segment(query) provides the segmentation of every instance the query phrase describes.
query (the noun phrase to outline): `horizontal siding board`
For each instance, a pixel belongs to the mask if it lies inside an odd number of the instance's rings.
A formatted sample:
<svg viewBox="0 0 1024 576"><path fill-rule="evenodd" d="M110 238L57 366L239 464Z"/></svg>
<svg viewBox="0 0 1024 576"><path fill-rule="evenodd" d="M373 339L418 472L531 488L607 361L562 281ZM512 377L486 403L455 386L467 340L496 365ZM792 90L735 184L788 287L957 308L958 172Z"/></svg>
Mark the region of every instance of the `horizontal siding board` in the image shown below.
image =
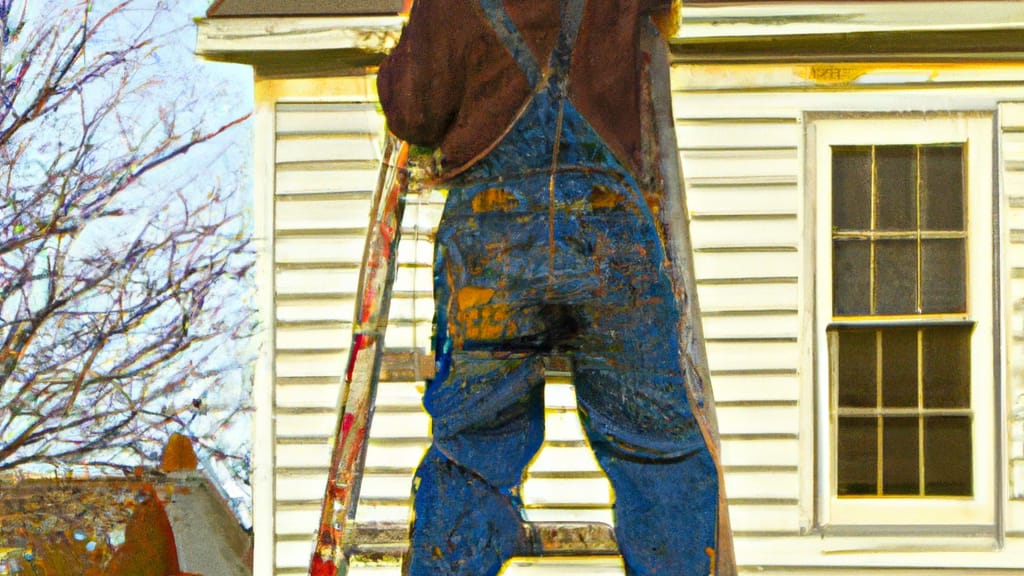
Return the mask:
<svg viewBox="0 0 1024 576"><path fill-rule="evenodd" d="M801 173L796 148L782 148L780 149L764 149L746 150L742 149L720 150L702 150L682 151L681 156L684 176L688 179L702 179L727 174L733 178L766 178L789 177Z"/></svg>
<svg viewBox="0 0 1024 576"><path fill-rule="evenodd" d="M768 438L764 439L752 439L748 438L738 439L725 438L721 442L721 453L722 465L726 467L788 467L795 468L799 466L800 452L799 440L795 438L789 439ZM734 472L727 472L728 476Z"/></svg>
<svg viewBox="0 0 1024 576"><path fill-rule="evenodd" d="M718 406L717 412L720 434L725 435L741 435L745 436L768 435L797 435L799 431L799 424L800 420L799 409L795 406L785 406L781 407L771 406L744 407Z"/></svg>
<svg viewBox="0 0 1024 576"><path fill-rule="evenodd" d="M712 372L721 371L795 370L799 367L800 349L797 342L777 341L731 342L714 341L706 343L707 354L709 367Z"/></svg>
<svg viewBox="0 0 1024 576"><path fill-rule="evenodd" d="M532 506L562 506L569 505L610 506L612 502L612 492L607 480L603 477L597 478L534 478L527 479L523 486L522 493L524 504Z"/></svg>
<svg viewBox="0 0 1024 576"><path fill-rule="evenodd" d="M725 475L726 494L729 499L756 500L797 500L799 496L799 476L796 470L779 471L731 472Z"/></svg>
<svg viewBox="0 0 1024 576"><path fill-rule="evenodd" d="M310 236L278 238L275 242L275 259L280 264L305 264L360 263L365 243L365 235L350 234L348 235L314 235Z"/></svg>
<svg viewBox="0 0 1024 576"><path fill-rule="evenodd" d="M544 395L545 407L549 409L570 410L574 411L577 405L575 388L571 382L571 377L566 376L565 381L557 382L552 382L549 374L545 387Z"/></svg>
<svg viewBox="0 0 1024 576"><path fill-rule="evenodd" d="M796 247L802 236L795 213L791 218L782 218L769 220L736 218L727 220L715 219L710 220L694 217L690 224L691 240L694 249L749 247Z"/></svg>
<svg viewBox="0 0 1024 576"><path fill-rule="evenodd" d="M399 265L408 264L424 264L429 266L433 260L433 243L431 238L424 236L402 236L397 255Z"/></svg>
<svg viewBox="0 0 1024 576"><path fill-rule="evenodd" d="M376 402L378 409L385 408L402 408L414 411L422 409L422 395L425 384L421 382L381 382L378 387Z"/></svg>
<svg viewBox="0 0 1024 576"><path fill-rule="evenodd" d="M378 177L376 161L359 161L346 164L337 162L314 164L279 166L276 172L275 183L275 193L279 195L310 195L360 193L368 199L375 187Z"/></svg>
<svg viewBox="0 0 1024 576"><path fill-rule="evenodd" d="M396 272L396 276L393 289L396 293L409 292L415 292L430 293L433 286L433 274L432 269L428 266L423 267L400 267Z"/></svg>
<svg viewBox="0 0 1024 576"><path fill-rule="evenodd" d="M1000 107L999 114L999 121L1001 129L1005 131L1011 130L1016 131L1024 130L1024 104L1017 102L1013 103L1007 102Z"/></svg>
<svg viewBox="0 0 1024 576"><path fill-rule="evenodd" d="M275 160L278 164L292 162L347 161L368 161L379 160L379 144L377 139L371 136L363 134L344 135L329 134L314 136L280 137L277 142Z"/></svg>
<svg viewBox="0 0 1024 576"><path fill-rule="evenodd" d="M360 488L360 497L368 499L383 499L399 501L404 500L408 501L411 495L412 479L411 475L379 474L365 473Z"/></svg>
<svg viewBox="0 0 1024 576"><path fill-rule="evenodd" d="M334 410L337 403L337 393L335 393L335 401L328 412L326 406L326 396L324 400L324 412L310 413L295 413L279 412L276 417L275 431L278 439L320 437L326 443L334 433L337 423L337 418ZM327 467L329 462L320 462L317 466ZM277 394L280 395L280 387Z"/></svg>
<svg viewBox="0 0 1024 576"><path fill-rule="evenodd" d="M786 281L771 281L759 283L755 285L700 282L699 276L698 295L702 311L711 312L737 312L767 310L798 310L799 302L799 292L797 283Z"/></svg>
<svg viewBox="0 0 1024 576"><path fill-rule="evenodd" d="M291 508L278 511L276 515L275 534L282 536L292 536L309 535L312 540L312 531L310 527L314 527L318 526L320 513L319 506L311 505L300 508ZM323 491L323 485L319 491Z"/></svg>
<svg viewBox="0 0 1024 576"><path fill-rule="evenodd" d="M743 252L739 253L697 253L693 256L696 275L699 280L713 279L718 280L788 278L796 277L800 274L802 262L800 254L796 252Z"/></svg>
<svg viewBox="0 0 1024 576"><path fill-rule="evenodd" d="M429 443L428 438L420 441L397 443L380 442L376 437L371 437L367 450L366 463L367 469L398 468L411 470L415 468L423 456Z"/></svg>
<svg viewBox="0 0 1024 576"><path fill-rule="evenodd" d="M275 203L275 227L278 232L328 229L333 230L340 229L360 231L365 230L369 222L370 205L368 201L360 198L350 199L335 199L291 201L280 200ZM355 262L361 261L361 247L355 252ZM359 232L353 236L362 237L366 232Z"/></svg>
<svg viewBox="0 0 1024 576"><path fill-rule="evenodd" d="M389 318L393 321L407 322L414 321L431 324L434 310L434 303L433 298L428 292L420 290L418 294L413 295L407 294L393 294L390 305Z"/></svg>
<svg viewBox="0 0 1024 576"><path fill-rule="evenodd" d="M324 490L327 486L327 474L325 466L323 474L312 474L305 472L300 474L292 473L281 473L276 475L274 479L275 492L274 497L279 502L306 502L318 500L323 497ZM305 531L309 533L309 526L305 526Z"/></svg>
<svg viewBox="0 0 1024 576"><path fill-rule="evenodd" d="M760 314L704 315L702 319L704 335L706 339L757 338L769 339L776 338L796 338L800 332L800 316L794 312L782 312L784 313Z"/></svg>
<svg viewBox="0 0 1024 576"><path fill-rule="evenodd" d="M346 323L340 324L335 327L279 327L276 331L276 342L278 350L294 350L298 349L311 350L340 350L347 349L351 341L351 326Z"/></svg>
<svg viewBox="0 0 1024 576"><path fill-rule="evenodd" d="M550 412L546 415L545 422L545 439L548 441L580 441L584 439L584 435L580 421L575 412Z"/></svg>
<svg viewBox="0 0 1024 576"><path fill-rule="evenodd" d="M531 464L529 470L529 474L549 474L561 472L591 473L599 472L600 468L590 448L586 445L576 446L558 446L544 445Z"/></svg>
<svg viewBox="0 0 1024 576"><path fill-rule="evenodd" d="M425 412L391 413L384 412L375 414L371 428L371 438L381 439L396 438L427 438L430 430L429 417Z"/></svg>
<svg viewBox="0 0 1024 576"><path fill-rule="evenodd" d="M359 269L357 268L278 270L275 276L275 287L278 295L290 295L303 296L312 294L321 295L353 295L359 278Z"/></svg>
<svg viewBox="0 0 1024 576"><path fill-rule="evenodd" d="M1004 168L1014 171L1020 171L1024 170L1024 132L1004 132L1001 135L1001 152L1006 163Z"/></svg>
<svg viewBox="0 0 1024 576"><path fill-rule="evenodd" d="M733 531L738 534L747 533L797 533L800 528L800 513L797 505L729 504L729 516Z"/></svg>
<svg viewBox="0 0 1024 576"><path fill-rule="evenodd" d="M325 411L332 411L336 409L341 386L340 382L332 385L298 385L278 386L275 396L275 403L278 408L294 408L304 409L315 408ZM328 434L334 431L328 430Z"/></svg>
<svg viewBox="0 0 1024 576"><path fill-rule="evenodd" d="M355 300L354 296L349 298L336 297L278 300L276 307L276 321L280 323L293 323L326 321L331 322L352 322L354 315L354 306Z"/></svg>
<svg viewBox="0 0 1024 576"><path fill-rule="evenodd" d="M340 378L344 371L347 361L347 353L339 351L331 352L297 352L279 351L276 356L275 366L277 378L320 377Z"/></svg>
<svg viewBox="0 0 1024 576"><path fill-rule="evenodd" d="M379 136L383 133L384 123L382 115L378 113L374 104L326 104L305 104L300 107L283 108L279 106L276 115L275 129L278 135L309 134L367 134Z"/></svg>
<svg viewBox="0 0 1024 576"><path fill-rule="evenodd" d="M802 137L802 127L794 121L788 119L780 120L759 120L733 119L724 121L719 119L714 121L704 121L684 120L676 122L676 135L680 148L685 151L705 149L719 149L724 148L745 149L792 147L797 148Z"/></svg>
<svg viewBox="0 0 1024 576"><path fill-rule="evenodd" d="M326 467L326 464L330 462L330 447L327 441L315 444L310 443L302 444L280 444L275 447L275 463L278 468L300 468L305 469Z"/></svg>
<svg viewBox="0 0 1024 576"><path fill-rule="evenodd" d="M798 374L717 374L712 379L712 385L716 401L720 403L767 402L795 402L799 400L801 382Z"/></svg>
<svg viewBox="0 0 1024 576"><path fill-rule="evenodd" d="M308 541L297 540L280 540L275 543L275 552L274 556L276 568L293 569L307 569L309 560L313 550L313 537L311 535ZM312 529L306 532L312 534ZM316 527L316 521L312 526Z"/></svg>
<svg viewBox="0 0 1024 576"><path fill-rule="evenodd" d="M428 351L431 341L431 337L433 330L431 322L424 320L414 325L400 325L390 324L387 329L385 336L385 348L416 349Z"/></svg>
<svg viewBox="0 0 1024 576"><path fill-rule="evenodd" d="M687 187L687 205L691 217L699 217L703 215L727 215L734 216L774 214L795 214L800 208L800 195L797 187L789 184L778 185L720 186L695 185L691 182Z"/></svg>

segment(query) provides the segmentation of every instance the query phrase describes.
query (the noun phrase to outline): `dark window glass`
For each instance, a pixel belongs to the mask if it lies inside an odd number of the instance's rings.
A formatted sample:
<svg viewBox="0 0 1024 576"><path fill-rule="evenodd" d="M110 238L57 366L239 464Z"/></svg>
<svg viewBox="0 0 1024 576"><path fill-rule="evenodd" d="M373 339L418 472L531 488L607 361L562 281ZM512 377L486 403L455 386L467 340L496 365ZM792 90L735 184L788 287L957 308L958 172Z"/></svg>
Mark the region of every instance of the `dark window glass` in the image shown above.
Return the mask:
<svg viewBox="0 0 1024 576"><path fill-rule="evenodd" d="M878 427L876 418L840 417L838 421L838 443L837 447L838 469L838 495L875 495L878 491L877 457L878 443Z"/></svg>
<svg viewBox="0 0 1024 576"><path fill-rule="evenodd" d="M941 409L946 408L970 408L970 380L969 376L971 367L970 350L971 326L956 326L954 327L936 327L923 330L923 404L925 408Z"/></svg>
<svg viewBox="0 0 1024 576"><path fill-rule="evenodd" d="M880 240L875 244L875 314L913 314L917 312L917 282L918 284L916 242L912 240Z"/></svg>
<svg viewBox="0 0 1024 576"><path fill-rule="evenodd" d="M919 484L920 469L919 460L919 426L917 417L883 417L883 495L918 495L920 491Z"/></svg>
<svg viewBox="0 0 1024 576"><path fill-rule="evenodd" d="M914 329L891 329L882 332L882 389L883 407L916 407L918 403L918 331Z"/></svg>
<svg viewBox="0 0 1024 576"><path fill-rule="evenodd" d="M920 148L921 194L921 229L926 230L961 231L965 230L963 146L924 146Z"/></svg>
<svg viewBox="0 0 1024 576"><path fill-rule="evenodd" d="M877 373L876 330L850 330L840 332L837 336L839 341L838 374L839 379L838 394L838 402L843 407L875 407L877 403Z"/></svg>
<svg viewBox="0 0 1024 576"><path fill-rule="evenodd" d="M972 467L972 443L971 422L969 416L942 416L925 418L924 448L925 452L925 494L957 496L969 496L973 494Z"/></svg>
<svg viewBox="0 0 1024 576"><path fill-rule="evenodd" d="M866 315L870 313L870 242L861 240L843 240L834 242L833 273L834 315Z"/></svg>
<svg viewBox="0 0 1024 576"><path fill-rule="evenodd" d="M836 147L832 149L833 166L832 170L833 210L832 226L838 230L865 230L870 228L871 204L872 168L871 147Z"/></svg>
<svg viewBox="0 0 1024 576"><path fill-rule="evenodd" d="M875 150L875 162L877 195L876 208L877 230L911 231L917 229L917 154L915 146L877 146Z"/></svg>
<svg viewBox="0 0 1024 576"><path fill-rule="evenodd" d="M955 239L922 239L922 296L922 313L945 313L966 312L966 257L965 250L966 240L962 238Z"/></svg>

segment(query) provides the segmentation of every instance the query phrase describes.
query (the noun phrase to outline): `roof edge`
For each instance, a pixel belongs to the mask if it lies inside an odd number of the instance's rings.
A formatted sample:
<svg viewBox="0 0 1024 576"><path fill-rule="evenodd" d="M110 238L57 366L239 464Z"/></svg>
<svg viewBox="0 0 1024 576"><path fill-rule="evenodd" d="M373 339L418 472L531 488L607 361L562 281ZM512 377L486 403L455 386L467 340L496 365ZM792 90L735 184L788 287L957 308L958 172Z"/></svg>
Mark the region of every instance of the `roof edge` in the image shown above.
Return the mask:
<svg viewBox="0 0 1024 576"><path fill-rule="evenodd" d="M402 0L263 0L256 2L249 0L216 0L206 11L206 18L255 17L305 16L344 16L367 15L391 15L400 13L407 2Z"/></svg>

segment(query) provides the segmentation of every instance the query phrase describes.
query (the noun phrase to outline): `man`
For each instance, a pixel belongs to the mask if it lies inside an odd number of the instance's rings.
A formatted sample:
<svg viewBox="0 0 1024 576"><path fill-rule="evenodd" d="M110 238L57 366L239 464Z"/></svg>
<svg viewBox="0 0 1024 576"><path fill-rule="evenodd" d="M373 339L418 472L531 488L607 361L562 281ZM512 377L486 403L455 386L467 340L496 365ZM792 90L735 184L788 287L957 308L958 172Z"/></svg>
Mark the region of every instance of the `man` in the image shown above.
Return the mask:
<svg viewBox="0 0 1024 576"><path fill-rule="evenodd" d="M379 70L378 89L390 129L403 140L438 150L439 180L450 191L437 235L434 267L436 375L425 391L424 404L433 419L433 443L416 472L410 553L403 569L410 575L495 575L507 559L525 547L519 492L523 472L543 441L543 358L553 352L570 356L580 415L591 447L614 488L617 540L629 575L706 575L715 571L719 537L719 478L711 438L688 395L686 379L694 374L679 354L682 309L673 291L661 237L636 180L643 169L641 119L642 54L638 42L640 28L652 12L669 10L670 0L418 0L400 42Z"/></svg>

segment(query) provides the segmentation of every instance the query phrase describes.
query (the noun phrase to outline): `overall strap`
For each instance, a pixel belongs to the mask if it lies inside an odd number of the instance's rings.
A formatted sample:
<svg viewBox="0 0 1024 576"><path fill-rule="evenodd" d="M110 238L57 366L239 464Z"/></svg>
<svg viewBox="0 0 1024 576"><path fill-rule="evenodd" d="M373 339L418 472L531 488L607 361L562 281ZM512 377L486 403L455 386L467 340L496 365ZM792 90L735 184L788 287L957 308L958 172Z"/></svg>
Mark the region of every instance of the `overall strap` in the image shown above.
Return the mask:
<svg viewBox="0 0 1024 576"><path fill-rule="evenodd" d="M481 6L492 27L526 76L530 85L534 86L538 84L542 77L541 69L520 32L510 17L501 0L479 0Z"/></svg>
<svg viewBox="0 0 1024 576"><path fill-rule="evenodd" d="M559 37L550 58L549 66L553 76L564 81L568 73L576 40L579 32L586 0L560 0L560 11L561 17Z"/></svg>

